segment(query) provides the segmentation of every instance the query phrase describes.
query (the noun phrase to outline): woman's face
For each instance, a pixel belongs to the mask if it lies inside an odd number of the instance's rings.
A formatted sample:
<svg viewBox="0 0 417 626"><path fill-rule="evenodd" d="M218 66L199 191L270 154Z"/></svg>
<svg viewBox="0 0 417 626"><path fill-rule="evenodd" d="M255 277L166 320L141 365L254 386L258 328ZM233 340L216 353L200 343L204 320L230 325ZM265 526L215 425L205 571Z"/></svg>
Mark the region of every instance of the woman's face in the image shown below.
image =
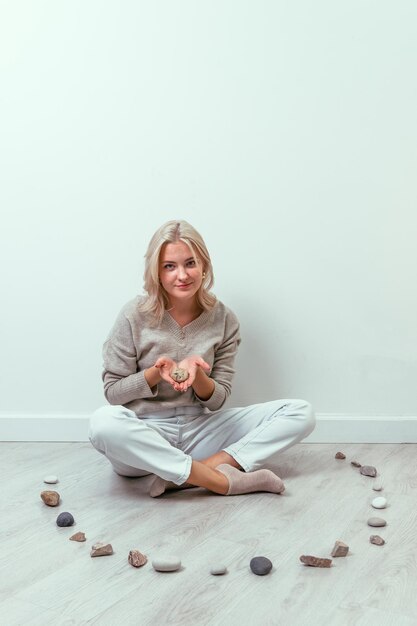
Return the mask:
<svg viewBox="0 0 417 626"><path fill-rule="evenodd" d="M161 250L159 262L159 276L161 284L167 293L171 304L174 305L176 301L184 303L189 300L190 304L194 303L195 295L201 286L203 269L201 261L197 256L197 263L195 262L190 249L184 242L164 244Z"/></svg>

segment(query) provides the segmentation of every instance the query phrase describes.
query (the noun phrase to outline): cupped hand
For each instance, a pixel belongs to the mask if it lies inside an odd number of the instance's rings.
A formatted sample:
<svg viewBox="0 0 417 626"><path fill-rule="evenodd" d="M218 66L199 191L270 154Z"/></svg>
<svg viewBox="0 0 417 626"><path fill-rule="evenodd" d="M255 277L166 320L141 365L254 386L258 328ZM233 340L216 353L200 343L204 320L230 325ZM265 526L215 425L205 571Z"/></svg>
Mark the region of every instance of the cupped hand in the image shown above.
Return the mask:
<svg viewBox="0 0 417 626"><path fill-rule="evenodd" d="M170 373L173 369L177 367L177 365L175 361L169 357L165 356L161 356L155 363L155 367L159 369L160 374L161 378L170 384L175 388L179 384L171 377Z"/></svg>
<svg viewBox="0 0 417 626"><path fill-rule="evenodd" d="M189 376L187 380L183 382L174 384L174 388L178 391L183 392L187 391L188 388L193 385L197 372L198 368L202 368L205 372L209 373L211 369L210 365L201 357L198 355L193 355L182 360L178 365L179 368L185 369L189 372Z"/></svg>

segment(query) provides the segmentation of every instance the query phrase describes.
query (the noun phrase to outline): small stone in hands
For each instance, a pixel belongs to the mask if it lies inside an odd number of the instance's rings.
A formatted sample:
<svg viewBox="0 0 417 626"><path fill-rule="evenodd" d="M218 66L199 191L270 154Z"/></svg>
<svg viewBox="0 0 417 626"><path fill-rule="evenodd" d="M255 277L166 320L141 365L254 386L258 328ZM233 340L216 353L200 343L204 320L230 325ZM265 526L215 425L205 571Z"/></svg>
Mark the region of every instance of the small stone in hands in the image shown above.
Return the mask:
<svg viewBox="0 0 417 626"><path fill-rule="evenodd" d="M172 379L179 383L186 381L189 377L189 372L185 369L177 367L176 367L171 370L170 375Z"/></svg>

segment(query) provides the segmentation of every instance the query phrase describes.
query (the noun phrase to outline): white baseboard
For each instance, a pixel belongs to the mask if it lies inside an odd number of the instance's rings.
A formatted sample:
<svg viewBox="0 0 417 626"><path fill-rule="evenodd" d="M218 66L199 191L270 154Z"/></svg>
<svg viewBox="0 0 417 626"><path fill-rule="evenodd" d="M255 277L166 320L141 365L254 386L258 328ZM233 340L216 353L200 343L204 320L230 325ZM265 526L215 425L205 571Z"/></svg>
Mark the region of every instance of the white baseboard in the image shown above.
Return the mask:
<svg viewBox="0 0 417 626"><path fill-rule="evenodd" d="M343 414L316 414L317 422L315 430L304 442L308 443L417 443L417 416L351 416ZM45 415L0 413L0 441L54 442L81 442L88 441L88 429L89 415L81 414L53 414Z"/></svg>
<svg viewBox="0 0 417 626"><path fill-rule="evenodd" d="M316 414L316 427L312 434L303 441L307 443L417 443L417 416L353 416L342 414Z"/></svg>

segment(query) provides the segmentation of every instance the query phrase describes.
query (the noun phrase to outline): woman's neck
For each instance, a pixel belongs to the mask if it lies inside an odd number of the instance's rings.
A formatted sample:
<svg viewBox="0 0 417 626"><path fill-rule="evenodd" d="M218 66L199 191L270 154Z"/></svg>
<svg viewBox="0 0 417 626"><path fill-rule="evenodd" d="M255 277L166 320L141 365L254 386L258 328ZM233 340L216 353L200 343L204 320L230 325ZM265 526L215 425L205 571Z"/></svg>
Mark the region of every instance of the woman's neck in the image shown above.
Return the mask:
<svg viewBox="0 0 417 626"><path fill-rule="evenodd" d="M171 302L168 307L167 310L174 319L179 320L191 321L200 315L203 310L197 302L198 301L191 302Z"/></svg>

